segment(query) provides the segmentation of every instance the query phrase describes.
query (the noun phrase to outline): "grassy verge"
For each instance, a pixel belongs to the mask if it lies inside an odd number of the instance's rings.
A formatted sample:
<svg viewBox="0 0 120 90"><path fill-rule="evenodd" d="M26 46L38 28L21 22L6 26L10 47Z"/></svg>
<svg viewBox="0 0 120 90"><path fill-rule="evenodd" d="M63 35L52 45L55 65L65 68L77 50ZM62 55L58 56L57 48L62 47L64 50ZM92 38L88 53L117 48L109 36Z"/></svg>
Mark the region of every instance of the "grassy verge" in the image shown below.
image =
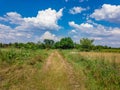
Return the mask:
<svg viewBox="0 0 120 90"><path fill-rule="evenodd" d="M62 51L62 52L64 56L68 61L68 62L72 64L75 70L75 71L79 73L78 75L80 78L82 73L84 75L83 79L85 86L87 90L119 90L120 88L120 63L119 63L114 60L119 60L117 56L115 58L115 53L108 55L108 54L107 52L105 56L105 53L101 54L103 53L97 53L96 55L95 51L93 54L93 52L89 52L89 53L84 52L78 53L80 52L74 52L69 50L66 50ZM107 55L112 57L111 58L107 57ZM109 63L109 59L111 59L110 61Z"/></svg>
<svg viewBox="0 0 120 90"><path fill-rule="evenodd" d="M48 57L51 52L51 50L47 51L49 50L33 50L19 49L11 48L13 49L9 48L11 49L1 49L0 52L0 90L35 90L37 88L36 85L37 80L36 79L37 74L39 74L39 72L41 69L41 68L44 63L46 58Z"/></svg>

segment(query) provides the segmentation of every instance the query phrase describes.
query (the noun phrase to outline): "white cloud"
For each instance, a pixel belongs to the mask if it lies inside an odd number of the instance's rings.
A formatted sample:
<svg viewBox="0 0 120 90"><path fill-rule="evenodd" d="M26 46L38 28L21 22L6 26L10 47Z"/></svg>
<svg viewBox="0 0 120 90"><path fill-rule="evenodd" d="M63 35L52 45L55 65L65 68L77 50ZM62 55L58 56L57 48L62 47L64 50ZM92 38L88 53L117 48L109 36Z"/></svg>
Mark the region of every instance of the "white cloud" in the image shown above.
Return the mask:
<svg viewBox="0 0 120 90"><path fill-rule="evenodd" d="M103 25L95 23L92 24L88 23L81 23L80 25L75 23L76 22L73 21L69 22L69 25L75 29L73 30L80 31L82 33L87 33L93 35L97 36L95 35L101 36L105 36L116 35L120 34L120 28L116 27L115 28L103 26Z"/></svg>
<svg viewBox="0 0 120 90"><path fill-rule="evenodd" d="M91 17L96 19L97 20L104 20L112 22L116 22L120 23L120 5L115 5L105 4L101 7L103 8L97 9L95 10L93 14L91 14Z"/></svg>
<svg viewBox="0 0 120 90"><path fill-rule="evenodd" d="M3 16L5 17L0 17L0 20L8 22L12 24L20 24L24 22L24 21L21 15L16 12L7 12L9 13L5 13L7 14Z"/></svg>
<svg viewBox="0 0 120 90"><path fill-rule="evenodd" d="M93 28L93 25L92 25L88 23L83 23L82 22L81 27L89 28Z"/></svg>
<svg viewBox="0 0 120 90"><path fill-rule="evenodd" d="M25 40L29 40L29 38L32 38L32 34L34 33L28 32L27 32L16 30L10 27L11 26L5 26L7 25L0 24L0 42L6 43L11 42L24 42Z"/></svg>
<svg viewBox="0 0 120 90"><path fill-rule="evenodd" d="M1 32L5 30L10 30L11 28L10 27L3 24L0 24L0 30Z"/></svg>
<svg viewBox="0 0 120 90"><path fill-rule="evenodd" d="M76 14L80 13L85 10L87 9L80 7L74 7L70 9L69 12L71 14Z"/></svg>
<svg viewBox="0 0 120 90"><path fill-rule="evenodd" d="M77 29L78 28L79 30L79 25L78 25L74 23L76 22L73 21L69 22L69 24L72 28L73 27Z"/></svg>
<svg viewBox="0 0 120 90"><path fill-rule="evenodd" d="M5 13L7 14L2 17L0 17L0 21L1 23L3 22L7 23L6 25L2 24L0 24L0 42L20 42L35 41L33 40L37 37L40 37L42 34L43 33L47 30L59 30L61 28L58 24L58 20L62 17L62 13L63 9L61 9L58 11L57 11L53 9L49 8L50 9L43 10L38 12L37 16L35 17L23 17L19 14L16 12L11 12ZM44 35L48 34L48 38L54 38L56 37L48 32L47 31Z"/></svg>
<svg viewBox="0 0 120 90"><path fill-rule="evenodd" d="M76 30L71 30L71 33L77 33Z"/></svg>
<svg viewBox="0 0 120 90"><path fill-rule="evenodd" d="M57 23L60 18L62 17L62 13L63 9L60 9L57 13L56 10L52 10L50 7L49 9L43 10L38 12L38 15L36 17L32 17L24 18L25 22L28 23L33 24L33 26L38 27L44 30L45 29L53 29L51 30L56 29L56 30L60 29L60 27Z"/></svg>
<svg viewBox="0 0 120 90"><path fill-rule="evenodd" d="M74 36L78 36L78 39L76 39L79 43L79 38L87 37L89 38L96 39L94 40L98 43L97 44L105 45L114 46L118 46L119 48L120 44L120 39L119 41L120 35L120 28L116 27L112 28L114 27L108 27L95 23L85 23L77 24L73 21L69 22L69 24L72 28L74 28L68 33L71 34L72 37L75 38ZM75 33L70 33L74 31L73 30L73 29L75 30L74 32L77 32ZM111 43L112 42L114 43Z"/></svg>
<svg viewBox="0 0 120 90"><path fill-rule="evenodd" d="M0 17L0 21L4 21L9 23L12 24L18 25L19 26L15 28L17 29L24 29L22 30L27 29L31 29L35 28L34 29L36 28L42 30L59 30L61 28L58 24L58 20L62 17L63 13L62 15L63 8L61 9L57 12L56 10L49 8L48 9L40 11L38 13L36 17L27 17L23 18L21 15L16 12L9 12L5 15L2 17Z"/></svg>
<svg viewBox="0 0 120 90"><path fill-rule="evenodd" d="M47 39L51 39L57 41L55 40L59 40L58 39L55 34L53 34L48 31L47 31L39 38L42 40Z"/></svg>
<svg viewBox="0 0 120 90"><path fill-rule="evenodd" d="M76 22L72 21L70 22L69 23L70 26L75 28L76 29L81 30L90 29L88 28L93 28L93 25L92 25L88 23L83 23L79 25L74 23Z"/></svg>

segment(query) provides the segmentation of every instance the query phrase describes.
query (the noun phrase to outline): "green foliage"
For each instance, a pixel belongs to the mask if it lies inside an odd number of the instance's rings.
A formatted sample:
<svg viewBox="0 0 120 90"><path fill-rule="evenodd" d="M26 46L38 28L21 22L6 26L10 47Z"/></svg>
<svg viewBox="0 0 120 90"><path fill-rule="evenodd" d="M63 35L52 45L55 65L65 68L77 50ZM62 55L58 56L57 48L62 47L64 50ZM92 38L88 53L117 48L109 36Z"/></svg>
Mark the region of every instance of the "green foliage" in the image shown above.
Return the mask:
<svg viewBox="0 0 120 90"><path fill-rule="evenodd" d="M8 63L13 63L15 61L13 60L17 58L17 57L16 53L12 50L10 51L6 51L8 52L2 51L0 49L0 61L6 61Z"/></svg>
<svg viewBox="0 0 120 90"><path fill-rule="evenodd" d="M66 38L61 38L61 40L56 42L55 41L50 39L46 39L42 42L38 41L37 43L32 42L22 43L18 43L18 42L6 44L4 43L0 43L0 48L12 48L27 49L35 50L40 49L71 49L75 48L73 49L78 49L82 51L98 51L113 52L119 52L119 50L120 48L117 48L109 47L105 45L106 46L100 45L96 45L96 46L92 43L95 41L87 38L83 38L80 40L80 44L74 43L74 41L69 37L64 37Z"/></svg>
<svg viewBox="0 0 120 90"><path fill-rule="evenodd" d="M45 47L48 48L52 48L53 44L54 46L54 41L49 39L44 39Z"/></svg>
<svg viewBox="0 0 120 90"><path fill-rule="evenodd" d="M3 46L2 42L1 44L0 42L0 48L4 47Z"/></svg>
<svg viewBox="0 0 120 90"><path fill-rule="evenodd" d="M69 37L65 37L67 38L63 38L59 41L61 42L56 42L55 47L56 48L66 49L70 49L74 48L74 44L72 39Z"/></svg>
<svg viewBox="0 0 120 90"><path fill-rule="evenodd" d="M87 38L82 38L80 41L80 49L83 51L88 51L93 50L93 46L95 46L93 44L94 40L91 40Z"/></svg>
<svg viewBox="0 0 120 90"><path fill-rule="evenodd" d="M36 45L37 49L45 49L45 45L39 41L38 42Z"/></svg>
<svg viewBox="0 0 120 90"><path fill-rule="evenodd" d="M76 49L80 49L80 44L74 43L74 48Z"/></svg>
<svg viewBox="0 0 120 90"><path fill-rule="evenodd" d="M54 46L56 49L60 48L60 42L58 42L60 41L56 42Z"/></svg>
<svg viewBox="0 0 120 90"><path fill-rule="evenodd" d="M9 50L5 51L7 50L0 50L0 60L1 62L5 62L9 64L13 64L16 60L23 60L29 57L30 56L30 52L26 51L28 50L24 50L16 51L15 49L11 49Z"/></svg>
<svg viewBox="0 0 120 90"><path fill-rule="evenodd" d="M52 51L50 49L49 51L43 50L37 50L23 49L18 49L12 48L10 49L6 48L8 49L0 49L0 65L3 65L4 66L3 62L4 63L10 65L14 65L16 63L21 64L28 61L27 60L31 61L29 62L38 62L36 61L41 62L43 61L41 60L44 60L47 56L48 58L48 53Z"/></svg>

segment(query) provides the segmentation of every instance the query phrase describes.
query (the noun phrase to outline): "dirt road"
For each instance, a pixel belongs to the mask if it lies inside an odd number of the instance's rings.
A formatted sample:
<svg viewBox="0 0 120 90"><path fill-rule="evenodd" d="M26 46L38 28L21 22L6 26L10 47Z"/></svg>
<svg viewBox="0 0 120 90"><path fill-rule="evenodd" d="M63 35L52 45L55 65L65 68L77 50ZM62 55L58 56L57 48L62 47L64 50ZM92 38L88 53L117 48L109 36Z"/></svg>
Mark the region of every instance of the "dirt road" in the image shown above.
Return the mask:
<svg viewBox="0 0 120 90"><path fill-rule="evenodd" d="M44 66L43 66L41 74L42 74L41 77L42 75L41 80L41 89L46 90L81 90L81 87L78 81L77 80L75 73L73 69L69 63L60 55L58 51L54 51L48 58Z"/></svg>

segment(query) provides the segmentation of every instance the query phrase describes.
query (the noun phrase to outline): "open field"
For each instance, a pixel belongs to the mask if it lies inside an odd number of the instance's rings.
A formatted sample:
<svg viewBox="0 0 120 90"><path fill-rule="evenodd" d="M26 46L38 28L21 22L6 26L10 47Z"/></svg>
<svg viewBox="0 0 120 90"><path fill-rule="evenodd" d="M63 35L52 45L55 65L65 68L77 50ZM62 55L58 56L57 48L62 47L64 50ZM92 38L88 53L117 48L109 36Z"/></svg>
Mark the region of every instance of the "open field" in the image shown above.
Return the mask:
<svg viewBox="0 0 120 90"><path fill-rule="evenodd" d="M0 52L0 90L119 90L120 88L120 53L116 53L98 52L80 52L76 50L45 50L47 49L39 50L21 49L17 49L13 48L14 49L1 49Z"/></svg>
<svg viewBox="0 0 120 90"><path fill-rule="evenodd" d="M15 49L2 49L0 52L0 90L40 90L38 89L37 88L37 84L39 80L40 79L36 79L37 75L40 74L39 71L42 67L42 66L44 63L46 59L50 53L52 51L42 50L31 50Z"/></svg>
<svg viewBox="0 0 120 90"><path fill-rule="evenodd" d="M74 68L75 72L77 72L79 77L80 74L80 76L83 75L85 87L88 90L119 90L120 88L120 54L118 53L109 53L93 52L78 52L74 51L76 52L69 50L68 50L61 51L62 54L67 61L68 59L68 61Z"/></svg>

